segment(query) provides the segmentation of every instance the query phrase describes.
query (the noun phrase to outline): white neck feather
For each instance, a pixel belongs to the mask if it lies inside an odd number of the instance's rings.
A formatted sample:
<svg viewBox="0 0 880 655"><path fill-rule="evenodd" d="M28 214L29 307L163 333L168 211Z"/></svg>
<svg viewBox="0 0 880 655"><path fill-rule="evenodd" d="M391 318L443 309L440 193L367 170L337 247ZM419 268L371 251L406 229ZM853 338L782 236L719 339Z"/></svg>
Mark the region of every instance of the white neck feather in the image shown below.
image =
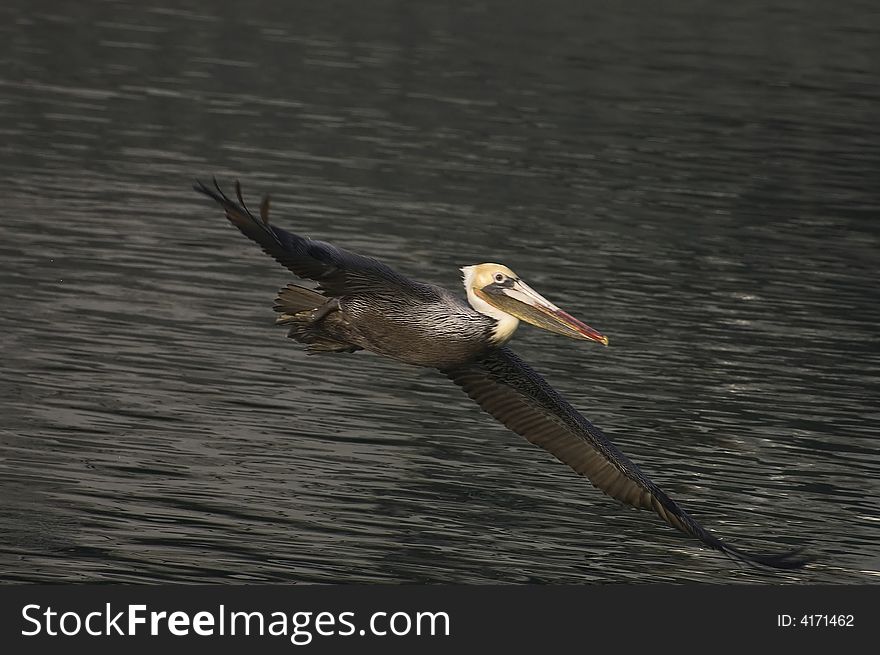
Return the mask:
<svg viewBox="0 0 880 655"><path fill-rule="evenodd" d="M519 319L495 307L478 296L474 290L474 265L460 268L463 274L463 282L469 303L474 310L495 320L496 324L493 329L492 340L495 345L503 345L512 337L519 324Z"/></svg>

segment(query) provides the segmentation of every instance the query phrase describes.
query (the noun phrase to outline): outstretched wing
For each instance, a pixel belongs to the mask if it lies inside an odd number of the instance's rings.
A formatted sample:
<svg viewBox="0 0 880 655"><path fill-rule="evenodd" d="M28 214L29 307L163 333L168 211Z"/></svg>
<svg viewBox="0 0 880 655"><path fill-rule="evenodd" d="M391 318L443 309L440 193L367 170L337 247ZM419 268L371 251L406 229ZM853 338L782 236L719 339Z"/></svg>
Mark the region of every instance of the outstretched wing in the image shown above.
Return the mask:
<svg viewBox="0 0 880 655"><path fill-rule="evenodd" d="M778 555L748 554L723 542L700 525L648 478L644 473L613 445L601 431L578 412L540 376L507 347L489 349L483 356L466 364L443 371L486 411L506 426L532 443L545 449L580 474L586 476L596 487L612 497L637 508L654 510L667 524L701 541L708 546L741 560L774 568L798 568L808 561L794 552Z"/></svg>
<svg viewBox="0 0 880 655"><path fill-rule="evenodd" d="M358 293L377 291L418 294L429 292L429 286L413 281L374 259L356 254L322 241L305 238L271 225L268 218L269 200L266 196L261 203L259 218L252 214L243 200L239 183L234 183L238 203L226 196L214 179L214 190L197 181L193 184L193 189L213 199L224 209L228 220L246 236L261 246L264 251L298 276L318 282L319 290L326 296L337 297Z"/></svg>

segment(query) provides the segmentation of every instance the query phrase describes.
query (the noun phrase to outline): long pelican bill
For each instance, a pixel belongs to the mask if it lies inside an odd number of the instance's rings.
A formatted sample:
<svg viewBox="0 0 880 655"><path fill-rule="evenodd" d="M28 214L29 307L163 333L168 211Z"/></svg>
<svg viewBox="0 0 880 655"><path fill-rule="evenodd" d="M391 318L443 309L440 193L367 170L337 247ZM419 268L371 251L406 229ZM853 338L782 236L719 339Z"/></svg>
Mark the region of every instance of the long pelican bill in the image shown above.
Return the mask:
<svg viewBox="0 0 880 655"><path fill-rule="evenodd" d="M540 328L575 339L593 340L607 346L608 338L593 328L580 321L561 309L538 293L520 279L508 279L501 283L493 283L477 291L483 299L499 309Z"/></svg>
<svg viewBox="0 0 880 655"><path fill-rule="evenodd" d="M506 346L521 320L565 336L608 344L608 338L565 312L526 285L510 268L494 262L461 267L467 303L443 288L409 279L381 262L322 241L310 239L270 224L266 199L255 216L248 208L236 182L234 200L226 195L215 182L213 189L196 181L194 189L216 201L234 226L297 276L317 282L316 290L291 283L279 293L274 309L280 314L278 323L289 328L288 336L306 347L308 353L351 353L362 349L411 364L439 369L496 420L537 446L543 448L608 495L631 506L654 511L664 522L714 549L751 564L783 569L801 568L810 560L796 551L780 554L753 554L735 548L708 531L656 485L597 428Z"/></svg>

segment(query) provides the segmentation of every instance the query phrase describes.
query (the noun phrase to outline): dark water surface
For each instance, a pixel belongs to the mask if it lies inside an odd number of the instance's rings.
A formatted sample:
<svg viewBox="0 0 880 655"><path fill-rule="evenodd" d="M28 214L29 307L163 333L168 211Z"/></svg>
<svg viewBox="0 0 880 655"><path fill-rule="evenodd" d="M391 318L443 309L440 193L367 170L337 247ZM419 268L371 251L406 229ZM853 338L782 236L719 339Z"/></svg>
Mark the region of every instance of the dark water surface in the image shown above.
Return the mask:
<svg viewBox="0 0 880 655"><path fill-rule="evenodd" d="M878 355L880 235L880 28L875 2L616 3L224 2L194 0L171 9L133 2L4 4L0 11L0 258L0 399L0 580L11 581L593 582L597 581L876 582L880 573L880 359ZM190 190L193 177L241 178L246 194L273 193L276 223L376 256L413 277L458 288L458 265L504 261L539 291L612 338L608 349L522 327L514 347L702 523L742 547L775 551L806 543L820 561L802 573L768 573L741 566L682 537L650 513L629 511L485 415L444 377L367 354L308 357L273 326L272 299L290 276L229 227L216 208Z"/></svg>

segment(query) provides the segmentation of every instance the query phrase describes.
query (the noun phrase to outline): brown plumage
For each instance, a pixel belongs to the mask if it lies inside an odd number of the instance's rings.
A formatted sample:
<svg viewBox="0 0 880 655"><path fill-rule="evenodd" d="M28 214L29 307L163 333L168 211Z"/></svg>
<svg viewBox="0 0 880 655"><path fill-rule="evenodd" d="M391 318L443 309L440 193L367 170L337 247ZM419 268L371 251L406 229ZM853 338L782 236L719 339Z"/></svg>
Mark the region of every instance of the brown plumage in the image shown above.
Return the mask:
<svg viewBox="0 0 880 655"><path fill-rule="evenodd" d="M754 564L787 569L802 567L808 560L796 551L778 555L747 553L720 540L694 520L612 444L610 440L504 344L512 337L520 319L573 338L609 342L604 336L565 313L529 287L509 269L494 263L462 268L469 305L450 292L437 286L413 281L372 258L361 256L324 242L303 238L269 224L267 199L262 202L258 219L246 208L239 185L235 185L238 203L228 198L216 184L213 190L197 182L193 188L219 202L230 222L296 275L318 282L316 291L290 284L279 292L275 307L279 314L278 323L290 327L289 337L307 345L308 352L352 352L364 349L409 363L439 369L498 421L536 445L546 450L605 493L630 506L655 511L667 524L734 558Z"/></svg>

